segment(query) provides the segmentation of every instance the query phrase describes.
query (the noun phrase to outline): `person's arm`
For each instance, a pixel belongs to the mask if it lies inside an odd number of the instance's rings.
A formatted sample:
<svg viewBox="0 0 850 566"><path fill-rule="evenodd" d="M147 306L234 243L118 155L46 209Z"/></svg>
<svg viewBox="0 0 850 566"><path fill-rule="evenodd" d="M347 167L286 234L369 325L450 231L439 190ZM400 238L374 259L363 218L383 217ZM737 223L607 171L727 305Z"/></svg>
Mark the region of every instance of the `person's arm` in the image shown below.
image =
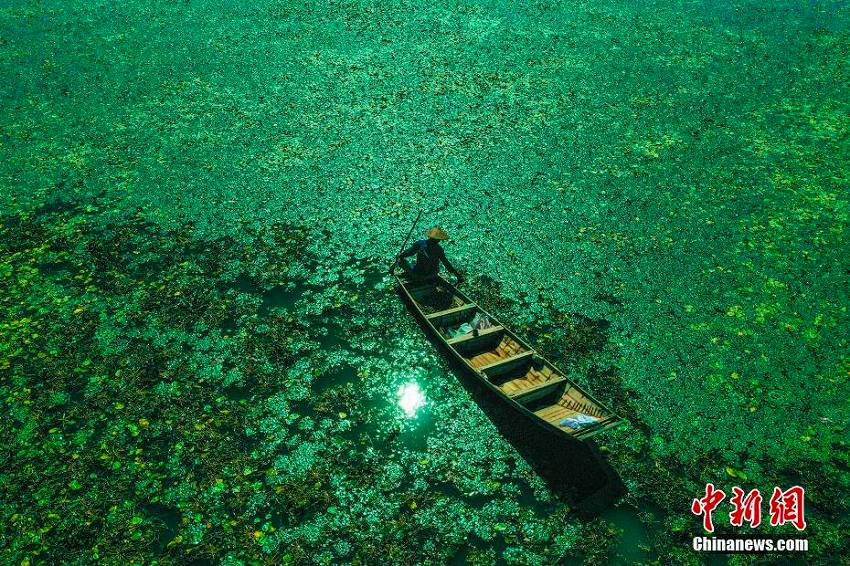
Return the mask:
<svg viewBox="0 0 850 566"><path fill-rule="evenodd" d="M445 266L447 270L453 274L457 277L459 283L465 279L460 272L450 263L445 254L444 250L441 249L440 259Z"/></svg>

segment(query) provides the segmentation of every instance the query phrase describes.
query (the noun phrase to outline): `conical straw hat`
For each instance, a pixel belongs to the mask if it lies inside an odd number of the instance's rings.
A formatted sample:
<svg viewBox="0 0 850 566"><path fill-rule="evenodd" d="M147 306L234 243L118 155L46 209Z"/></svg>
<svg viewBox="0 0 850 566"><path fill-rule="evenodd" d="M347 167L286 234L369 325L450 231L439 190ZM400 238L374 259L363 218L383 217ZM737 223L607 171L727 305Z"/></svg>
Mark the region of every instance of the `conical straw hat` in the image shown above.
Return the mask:
<svg viewBox="0 0 850 566"><path fill-rule="evenodd" d="M449 239L449 235L441 227L435 226L426 232L425 236L438 240L445 240Z"/></svg>

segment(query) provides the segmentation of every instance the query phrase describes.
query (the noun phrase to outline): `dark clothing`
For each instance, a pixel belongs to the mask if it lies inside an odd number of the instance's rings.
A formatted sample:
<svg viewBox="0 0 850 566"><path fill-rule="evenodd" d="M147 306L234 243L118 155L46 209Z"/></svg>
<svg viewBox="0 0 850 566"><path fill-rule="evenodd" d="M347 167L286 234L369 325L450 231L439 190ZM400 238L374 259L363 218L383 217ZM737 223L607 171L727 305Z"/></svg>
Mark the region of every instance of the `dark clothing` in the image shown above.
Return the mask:
<svg viewBox="0 0 850 566"><path fill-rule="evenodd" d="M438 275L441 261L447 270L458 277L461 277L459 272L455 269L447 259L443 250L438 241L430 238L417 241L408 249L400 254L399 264L405 272L417 279L425 279L434 277ZM416 255L416 264L411 268L404 258Z"/></svg>

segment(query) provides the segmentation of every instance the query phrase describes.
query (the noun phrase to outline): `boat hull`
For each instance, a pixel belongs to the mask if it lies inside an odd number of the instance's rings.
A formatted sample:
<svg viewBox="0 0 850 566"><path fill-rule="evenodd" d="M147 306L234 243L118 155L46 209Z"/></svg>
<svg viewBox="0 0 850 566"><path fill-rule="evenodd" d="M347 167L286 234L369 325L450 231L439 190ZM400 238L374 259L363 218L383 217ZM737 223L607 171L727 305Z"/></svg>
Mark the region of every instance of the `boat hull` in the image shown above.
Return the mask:
<svg viewBox="0 0 850 566"><path fill-rule="evenodd" d="M412 282L396 276L398 293L427 335L473 383L487 392L503 408L508 408L515 417L533 424L538 432L571 443L581 443L601 432L619 424L622 420L570 381L563 373L541 356L523 340L496 322L496 331L487 330L463 338L447 339L439 325L442 321L472 315L466 311L482 312L490 320L496 320L444 279L440 278L426 284ZM493 353L474 356L475 351L461 351L461 346L484 341L483 334L489 331L496 337L503 336L503 342L510 342L508 353L492 362ZM430 286L442 288L453 298L450 308L428 314L417 299L417 293L427 292ZM500 385L493 382L509 371L503 368L530 366L536 364L544 369L545 379L533 368L528 371L538 379L537 383L517 379ZM582 414L586 412L597 420L593 426L583 430L574 430L558 425L559 415ZM560 401L544 408L536 413L529 409L537 398L556 395L558 385L568 391ZM540 414L555 416L549 419L541 418ZM523 388L517 389L514 382L521 382Z"/></svg>

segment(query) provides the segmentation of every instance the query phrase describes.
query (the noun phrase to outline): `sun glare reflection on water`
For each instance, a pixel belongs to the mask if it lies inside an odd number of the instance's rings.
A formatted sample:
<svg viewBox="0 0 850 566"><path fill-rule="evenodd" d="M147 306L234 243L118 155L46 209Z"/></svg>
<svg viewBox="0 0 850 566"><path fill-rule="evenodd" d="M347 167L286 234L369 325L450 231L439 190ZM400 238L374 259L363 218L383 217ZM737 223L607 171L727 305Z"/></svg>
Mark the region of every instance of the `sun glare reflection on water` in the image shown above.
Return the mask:
<svg viewBox="0 0 850 566"><path fill-rule="evenodd" d="M417 412L425 403L425 397L424 393L416 382L411 382L403 385L399 388L398 395L398 405L403 411L406 418L411 418L415 417Z"/></svg>

